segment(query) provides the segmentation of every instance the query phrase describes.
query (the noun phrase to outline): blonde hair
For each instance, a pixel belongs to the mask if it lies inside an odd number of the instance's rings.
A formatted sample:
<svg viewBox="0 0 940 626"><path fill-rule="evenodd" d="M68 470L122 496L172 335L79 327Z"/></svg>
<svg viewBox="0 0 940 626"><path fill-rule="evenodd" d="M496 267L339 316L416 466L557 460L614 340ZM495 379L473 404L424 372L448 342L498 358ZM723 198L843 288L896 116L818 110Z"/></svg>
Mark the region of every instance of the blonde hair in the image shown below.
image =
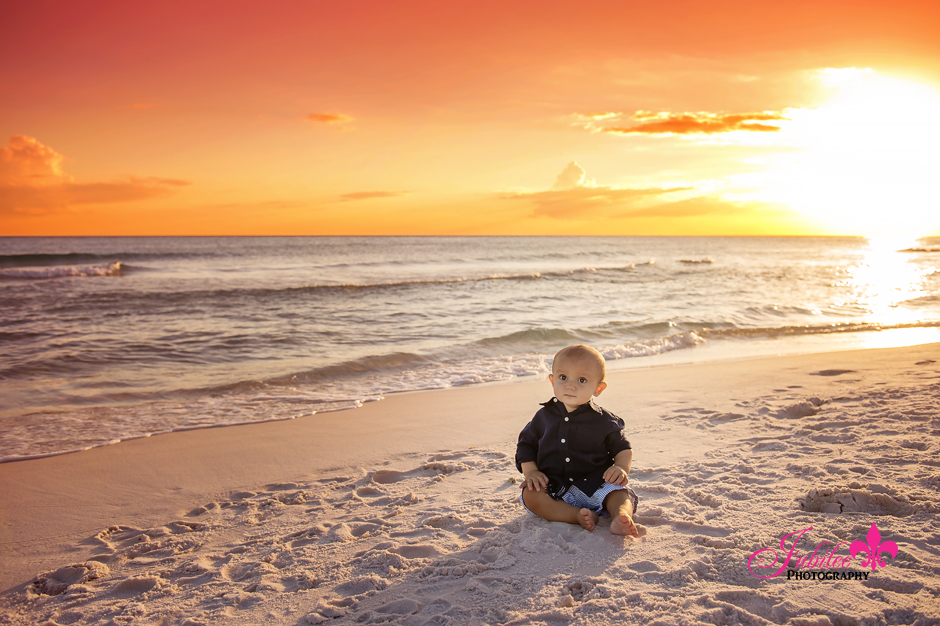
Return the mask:
<svg viewBox="0 0 940 626"><path fill-rule="evenodd" d="M602 354L594 348L583 344L574 344L566 347L558 351L555 355L553 360L552 369L554 373L556 363L561 359L583 360L592 362L598 367L600 374L600 382L606 381L606 363Z"/></svg>

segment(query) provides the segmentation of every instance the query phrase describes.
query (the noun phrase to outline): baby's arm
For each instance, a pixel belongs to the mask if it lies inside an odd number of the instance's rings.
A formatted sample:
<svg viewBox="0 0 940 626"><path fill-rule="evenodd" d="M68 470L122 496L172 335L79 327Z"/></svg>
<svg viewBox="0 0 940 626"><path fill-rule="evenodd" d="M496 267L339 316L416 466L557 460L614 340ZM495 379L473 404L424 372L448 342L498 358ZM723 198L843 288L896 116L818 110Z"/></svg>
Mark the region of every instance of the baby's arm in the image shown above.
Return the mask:
<svg viewBox="0 0 940 626"><path fill-rule="evenodd" d="M522 462L521 466L524 477L523 488L527 487L531 490L540 491L548 485L548 479L546 475L539 470L535 462Z"/></svg>
<svg viewBox="0 0 940 626"><path fill-rule="evenodd" d="M611 467L606 470L603 477L606 482L622 486L628 484L629 481L628 476L632 462L632 449L624 449L615 456L614 463Z"/></svg>

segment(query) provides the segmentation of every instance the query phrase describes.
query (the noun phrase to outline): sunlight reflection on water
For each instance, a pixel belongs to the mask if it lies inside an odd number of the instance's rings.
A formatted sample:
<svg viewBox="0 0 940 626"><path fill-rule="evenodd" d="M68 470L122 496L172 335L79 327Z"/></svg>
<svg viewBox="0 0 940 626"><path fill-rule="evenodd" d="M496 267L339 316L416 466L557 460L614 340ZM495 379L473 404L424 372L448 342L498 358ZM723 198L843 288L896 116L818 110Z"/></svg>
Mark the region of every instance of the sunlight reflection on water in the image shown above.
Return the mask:
<svg viewBox="0 0 940 626"><path fill-rule="evenodd" d="M898 307L900 303L909 301L928 294L924 279L933 272L933 268L918 267L907 252L902 251L915 244L912 240L889 237L879 238L869 238L869 249L859 263L847 270L848 274L844 284L852 288L855 298L855 304L868 310L874 317L871 321L888 325L910 323L917 320L917 313L910 309Z"/></svg>

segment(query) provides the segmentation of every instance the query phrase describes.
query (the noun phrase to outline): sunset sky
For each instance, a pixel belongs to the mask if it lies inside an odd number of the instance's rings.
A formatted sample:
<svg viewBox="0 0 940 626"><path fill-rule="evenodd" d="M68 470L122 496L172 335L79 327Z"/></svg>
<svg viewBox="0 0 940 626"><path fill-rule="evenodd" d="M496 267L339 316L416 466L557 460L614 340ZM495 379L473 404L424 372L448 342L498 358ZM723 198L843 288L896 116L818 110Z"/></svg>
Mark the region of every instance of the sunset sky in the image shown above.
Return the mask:
<svg viewBox="0 0 940 626"><path fill-rule="evenodd" d="M940 235L940 1L862 0L604 2L327 0L268 2L173 0L159 2L32 0L2 3L0 21L0 235L184 235L483 234L740 235L854 234Z"/></svg>

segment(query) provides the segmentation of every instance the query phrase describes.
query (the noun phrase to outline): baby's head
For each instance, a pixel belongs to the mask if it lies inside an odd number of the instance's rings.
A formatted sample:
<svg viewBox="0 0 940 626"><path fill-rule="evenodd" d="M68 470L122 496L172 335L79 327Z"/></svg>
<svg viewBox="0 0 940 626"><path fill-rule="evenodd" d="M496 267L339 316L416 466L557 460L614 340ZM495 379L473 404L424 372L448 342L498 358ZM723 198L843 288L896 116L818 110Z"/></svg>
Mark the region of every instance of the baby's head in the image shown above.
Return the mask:
<svg viewBox="0 0 940 626"><path fill-rule="evenodd" d="M595 349L582 344L576 344L562 349L554 357L550 378L556 398L565 404L566 408L571 411L588 402L594 396L599 395L606 387L606 365L603 356Z"/></svg>

